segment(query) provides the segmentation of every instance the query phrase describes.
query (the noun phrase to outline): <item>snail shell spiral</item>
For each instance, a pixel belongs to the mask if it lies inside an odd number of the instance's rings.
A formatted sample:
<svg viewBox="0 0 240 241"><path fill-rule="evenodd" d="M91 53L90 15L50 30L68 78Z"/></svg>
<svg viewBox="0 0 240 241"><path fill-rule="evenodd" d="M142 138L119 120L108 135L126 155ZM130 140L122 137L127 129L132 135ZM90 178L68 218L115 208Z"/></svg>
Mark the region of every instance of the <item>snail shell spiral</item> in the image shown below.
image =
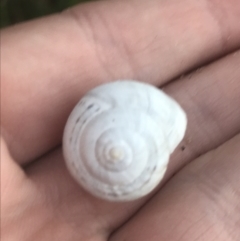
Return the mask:
<svg viewBox="0 0 240 241"><path fill-rule="evenodd" d="M64 131L63 144L64 157L68 168L73 177L84 189L88 190L91 194L100 198L115 201L127 201L137 199L146 195L154 189L163 177L166 170L170 155L182 139L186 129L187 122L186 115L177 102L158 89L150 85L134 81L122 80L102 85L97 87L89 92L81 99L72 112L68 120Z"/></svg>

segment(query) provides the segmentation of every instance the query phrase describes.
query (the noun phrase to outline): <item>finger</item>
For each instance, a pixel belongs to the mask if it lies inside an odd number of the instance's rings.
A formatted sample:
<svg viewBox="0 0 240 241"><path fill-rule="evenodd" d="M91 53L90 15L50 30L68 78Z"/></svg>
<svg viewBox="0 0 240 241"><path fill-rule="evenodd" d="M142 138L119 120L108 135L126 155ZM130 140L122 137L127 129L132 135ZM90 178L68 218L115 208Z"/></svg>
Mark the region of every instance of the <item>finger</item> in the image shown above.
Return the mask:
<svg viewBox="0 0 240 241"><path fill-rule="evenodd" d="M24 172L16 163L12 158L10 154L6 144L3 138L0 135L0 147L1 153L0 151L1 157L1 200L4 207L7 201L8 202L12 202L15 198L15 194L14 190L16 189L16 191L20 191L20 186L26 181L26 177Z"/></svg>
<svg viewBox="0 0 240 241"><path fill-rule="evenodd" d="M212 151L197 159L182 170L160 191L148 205L143 208L134 218L112 236L111 241L130 240L134 240L143 241L148 240L155 241L160 240L185 241L200 240L204 241L215 240L221 241L232 240L239 240L240 236L240 231L239 227L240 221L240 161L240 133L238 135L217 149Z"/></svg>
<svg viewBox="0 0 240 241"><path fill-rule="evenodd" d="M110 1L98 2L79 6L60 14L16 26L3 30L1 38L2 50L2 115L1 122L5 130L3 134L6 139L13 157L20 163L25 163L37 157L60 143L63 128L70 111L83 94L92 87L104 82L122 78L131 78L149 82L156 85L160 85L191 69L224 53L232 50L240 45L240 30L238 25L240 13L240 5L238 0L224 1L191 1L185 0L180 2L176 0L168 1L143 1Z"/></svg>
<svg viewBox="0 0 240 241"><path fill-rule="evenodd" d="M189 124L186 136L179 148L175 152L172 157L168 171L165 178L165 182L185 164L201 154L219 145L240 131L240 114L239 110L240 96L240 82L239 84L240 72L238 66L240 58L239 54L233 54L212 65L207 67L200 72L192 74L191 80L187 77L172 83L165 87L165 90L180 102L188 114ZM144 198L140 200L128 203L111 203L99 200L88 194L73 181L66 169L60 149L36 162L29 165L26 170L29 177L38 187L47 203L42 205L50 207L48 211L53 217L58 217L59 226L72 224L76 225L76 230L80 228L90 234L95 233L107 236L109 232L121 225L143 205L149 197ZM223 85L228 78L227 86ZM184 144L185 150L180 149ZM229 107L222 111L225 106ZM219 86L217 89L213 86ZM89 227L93 228L89 231Z"/></svg>
<svg viewBox="0 0 240 241"><path fill-rule="evenodd" d="M2 240L26 240L26 233L29 234L29 229L34 228L34 224L41 223L39 222L34 222L31 218L31 214L36 213L40 219L41 215L39 212L33 212L33 200L37 199L37 194L34 190L33 185L27 178L23 170L18 166L9 153L8 149L4 140L1 137L1 236Z"/></svg>
<svg viewBox="0 0 240 241"><path fill-rule="evenodd" d="M240 71L239 67L240 57L240 49L234 53L206 67L201 68L194 72L182 77L177 81L163 88L168 94L173 96L183 107L187 111L188 126L185 137L179 146L179 150L172 155L173 160L168 167L168 172L171 173L175 169L179 169L184 166L187 162L199 156L223 143L227 140L233 137L236 133L240 132L240 80Z"/></svg>

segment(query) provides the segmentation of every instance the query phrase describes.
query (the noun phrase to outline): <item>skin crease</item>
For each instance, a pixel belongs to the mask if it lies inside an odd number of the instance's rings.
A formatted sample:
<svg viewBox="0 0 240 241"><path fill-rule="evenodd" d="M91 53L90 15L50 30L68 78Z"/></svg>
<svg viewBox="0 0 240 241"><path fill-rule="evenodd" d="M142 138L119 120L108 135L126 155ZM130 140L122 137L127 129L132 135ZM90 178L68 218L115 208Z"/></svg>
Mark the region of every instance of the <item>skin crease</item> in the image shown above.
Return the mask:
<svg viewBox="0 0 240 241"><path fill-rule="evenodd" d="M236 241L240 239L240 181L239 177L240 141L240 69L240 30L239 26L240 14L240 5L238 0L164 1L119 1L102 1L77 6L58 15L51 16L5 29L1 32L1 131L3 139L1 139L1 225L3 241L77 240L96 241L161 240L182 241L203 240ZM170 164L164 179L154 193L140 200L127 203L111 203L94 198L75 183L66 170L62 156L61 145L62 131L68 115L81 96L89 89L101 83L121 78L130 78L148 82L160 87L178 101L187 112L189 124L185 138L171 157Z"/></svg>

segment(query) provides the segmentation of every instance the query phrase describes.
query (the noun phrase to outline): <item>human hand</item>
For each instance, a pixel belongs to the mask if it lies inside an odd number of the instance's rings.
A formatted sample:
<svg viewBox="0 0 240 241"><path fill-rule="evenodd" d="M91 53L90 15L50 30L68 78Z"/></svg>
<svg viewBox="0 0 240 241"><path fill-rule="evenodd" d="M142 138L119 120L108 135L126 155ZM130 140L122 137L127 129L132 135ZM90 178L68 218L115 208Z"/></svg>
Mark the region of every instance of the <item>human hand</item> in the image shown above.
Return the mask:
<svg viewBox="0 0 240 241"><path fill-rule="evenodd" d="M3 140L1 142L1 163L2 241L56 241L76 240L93 241L160 241L185 241L200 240L237 241L240 237L240 112L240 27L240 5L238 0L200 1L177 0L161 1L130 0L132 1L101 1L78 6L59 14L19 25L3 30L1 38L2 50L1 92L2 106L1 120ZM148 82L162 88L179 102L188 115L188 129L184 139L172 156L166 176L156 192L142 199L127 203L113 203L97 199L86 192L73 181L65 167L60 144L64 125L71 110L85 92L100 83L123 78L135 79Z"/></svg>

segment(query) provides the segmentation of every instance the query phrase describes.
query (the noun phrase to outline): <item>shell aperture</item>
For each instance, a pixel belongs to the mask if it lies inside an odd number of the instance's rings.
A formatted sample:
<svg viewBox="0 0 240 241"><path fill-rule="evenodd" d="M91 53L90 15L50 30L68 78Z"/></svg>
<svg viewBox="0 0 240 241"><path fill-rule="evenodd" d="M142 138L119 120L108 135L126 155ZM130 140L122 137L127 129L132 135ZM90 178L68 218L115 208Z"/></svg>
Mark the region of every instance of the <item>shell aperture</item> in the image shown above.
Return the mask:
<svg viewBox="0 0 240 241"><path fill-rule="evenodd" d="M138 82L129 80L122 80L101 85L89 91L79 102L73 110L68 120L64 131L63 144L63 150L66 163L68 169L76 181L85 189L93 195L106 200L115 201L128 201L140 198L148 194L159 184L165 173L170 155L175 149L184 136L187 124L187 120L186 115L178 103L162 91L148 84Z"/></svg>

